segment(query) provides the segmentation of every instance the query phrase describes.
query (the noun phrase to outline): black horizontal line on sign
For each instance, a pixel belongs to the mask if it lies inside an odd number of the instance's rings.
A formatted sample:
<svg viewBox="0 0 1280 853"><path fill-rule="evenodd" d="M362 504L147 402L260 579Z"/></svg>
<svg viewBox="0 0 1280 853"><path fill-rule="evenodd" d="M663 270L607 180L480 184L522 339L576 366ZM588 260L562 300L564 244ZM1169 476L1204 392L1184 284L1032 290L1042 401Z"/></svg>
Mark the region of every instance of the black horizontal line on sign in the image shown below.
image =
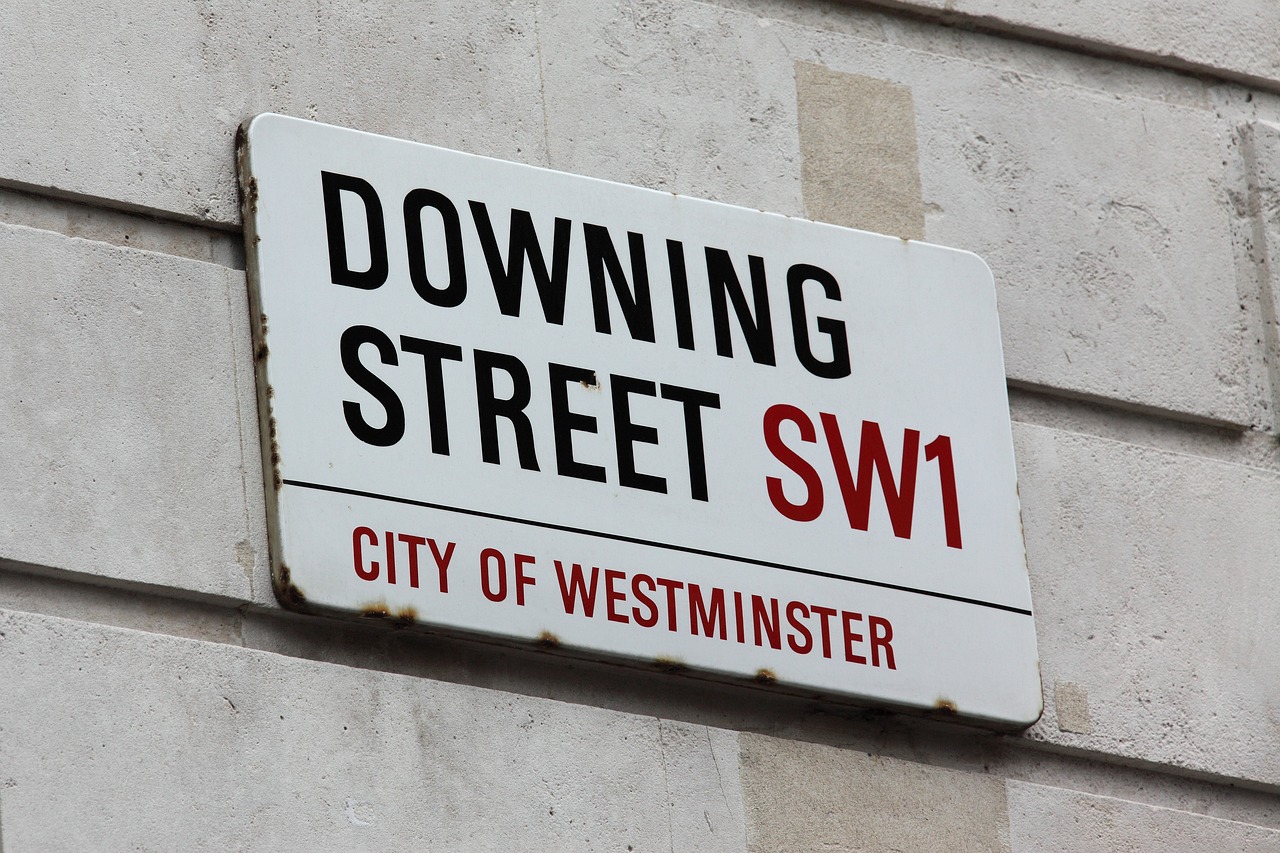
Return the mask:
<svg viewBox="0 0 1280 853"><path fill-rule="evenodd" d="M641 545L780 570L893 590L1031 616L1029 609L879 581L830 573L813 569L684 546L517 517L335 486L285 479L283 485L402 504L546 529Z"/></svg>

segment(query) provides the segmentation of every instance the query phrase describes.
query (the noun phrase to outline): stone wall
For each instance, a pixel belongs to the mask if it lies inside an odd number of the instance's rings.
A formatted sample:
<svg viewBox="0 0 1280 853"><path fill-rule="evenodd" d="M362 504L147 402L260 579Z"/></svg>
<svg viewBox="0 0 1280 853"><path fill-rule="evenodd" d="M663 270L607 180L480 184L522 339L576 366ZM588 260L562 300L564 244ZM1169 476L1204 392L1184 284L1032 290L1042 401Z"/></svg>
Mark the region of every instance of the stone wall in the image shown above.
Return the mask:
<svg viewBox="0 0 1280 853"><path fill-rule="evenodd" d="M469 3L326 0L9 4L0 13L0 262L0 850L744 850L1280 850L1280 569L1279 328L1280 248L1280 10L1264 0L1128 4L970 0L834 3L817 0L479 0ZM240 122L268 110L551 168L955 246L984 256L997 281L1046 714L1028 732L1009 734L486 643L292 615L272 598L233 146Z"/></svg>

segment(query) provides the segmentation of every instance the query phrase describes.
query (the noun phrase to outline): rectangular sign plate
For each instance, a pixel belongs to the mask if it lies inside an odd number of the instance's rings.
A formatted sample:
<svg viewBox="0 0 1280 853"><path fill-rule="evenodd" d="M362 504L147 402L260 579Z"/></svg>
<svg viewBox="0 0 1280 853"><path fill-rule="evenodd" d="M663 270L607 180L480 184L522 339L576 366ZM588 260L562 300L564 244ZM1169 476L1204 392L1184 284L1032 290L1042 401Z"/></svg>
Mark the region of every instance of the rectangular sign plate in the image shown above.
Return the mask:
<svg viewBox="0 0 1280 853"><path fill-rule="evenodd" d="M1040 684L993 282L987 265L970 253L525 166L275 115L261 115L246 125L240 151L275 584L284 605L310 611L387 617L446 631L477 633L896 707L938 709L1006 725L1030 725L1041 713Z"/></svg>

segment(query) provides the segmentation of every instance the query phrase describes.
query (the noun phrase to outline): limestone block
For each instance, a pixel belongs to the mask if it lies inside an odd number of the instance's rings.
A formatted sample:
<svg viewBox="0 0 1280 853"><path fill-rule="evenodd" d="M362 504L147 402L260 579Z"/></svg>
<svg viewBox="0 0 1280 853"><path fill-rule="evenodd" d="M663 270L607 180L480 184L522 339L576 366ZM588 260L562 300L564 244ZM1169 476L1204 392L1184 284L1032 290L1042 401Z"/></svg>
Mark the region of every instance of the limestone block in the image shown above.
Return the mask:
<svg viewBox="0 0 1280 853"><path fill-rule="evenodd" d="M233 137L240 122L260 112L279 112L514 160L541 161L543 129L533 7L518 0L485 0L473 3L315 0L286 4L266 4L242 0L210 0L204 3L106 3L72 0L53 4L9 3L0 12L0 56L4 56L5 108L0 114L0 180L97 197L219 223L239 222Z"/></svg>
<svg viewBox="0 0 1280 853"><path fill-rule="evenodd" d="M303 12L241 1L118 10L80 0L57 4L11 4L0 15L0 55L8 56L0 181L98 197L220 223L237 222L232 137L240 120L270 110L798 216L804 213L799 109L794 68L798 61L908 89L915 106L927 239L976 251L989 261L999 282L1009 376L1022 383L1247 427L1258 419L1250 378L1257 371L1236 292L1222 172L1222 130L1205 97L1197 105L1141 95L1148 71L1115 71L1105 90L1076 81L1072 63L1096 65L1095 59L1060 57L1061 80L1018 70L1047 52L1029 44L983 45L976 60L930 52L718 6L661 0L634 3L551 0L536 8L506 0L469 4L351 4L310 0Z"/></svg>
<svg viewBox="0 0 1280 853"><path fill-rule="evenodd" d="M1280 81L1280 57L1276 50L1275 33L1280 30L1280 9L1266 0L1228 0L1207 4L1193 0L1168 0L1118 5L1113 3L1009 0L904 0L892 4L952 15L957 14L980 20L985 28L1035 32L1036 36L1071 44L1080 42L1151 58L1174 67L1192 66L1219 71L1226 76L1275 83Z"/></svg>
<svg viewBox="0 0 1280 853"><path fill-rule="evenodd" d="M741 736L742 791L746 800L750 851L819 850L835 853L870 853L889 850L911 853L944 849L971 851L1008 851L1008 818L1004 783L1002 779L865 754L858 751L746 733Z"/></svg>
<svg viewBox="0 0 1280 853"><path fill-rule="evenodd" d="M951 70L914 85L920 116L921 176L928 218L928 240L975 250L992 266L998 285L1007 374L1017 382L1194 416L1247 427L1259 420L1260 401L1251 398L1252 378L1263 369L1248 328L1249 319L1238 295L1223 141L1227 131L1210 109L1100 90L956 60L945 63Z"/></svg>
<svg viewBox="0 0 1280 853"><path fill-rule="evenodd" d="M922 200L913 199L910 170L901 170L903 206L923 205L925 239L977 252L992 266L997 284L1008 375L1020 384L1245 427L1262 419L1257 379L1265 372L1238 295L1225 158L1227 133L1202 88L1184 86L1171 98L1166 74L1103 67L1097 60L1059 55L1040 47L983 41L969 60L962 49L916 49L839 30L822 16L811 17L831 30L708 4L647 0L639 3L552 4L544 14L542 33L560 49L545 59L550 161L557 168L782 212L846 220L836 202L802 180L806 152L833 154L861 134L887 149L907 144L900 109L844 87L844 116L879 109L859 124L829 109L830 86L811 86L813 76L880 81L877 92L902 91L913 102ZM845 191L882 192L851 163ZM882 214L865 221L889 228L895 221Z"/></svg>
<svg viewBox="0 0 1280 853"><path fill-rule="evenodd" d="M0 610L0 668L6 680L0 695L0 792L5 850L502 850L742 849L741 803L735 797L732 733L668 724L657 719L409 677L301 660L228 646Z"/></svg>
<svg viewBox="0 0 1280 853"><path fill-rule="evenodd" d="M681 2L548 0L539 16L544 49L542 64L550 166L560 170L791 215L803 215L793 64L773 30L758 25L754 16L712 6Z"/></svg>
<svg viewBox="0 0 1280 853"><path fill-rule="evenodd" d="M1051 853L1068 849L1076 853L1109 853L1122 850L1132 853L1164 853L1175 850L1181 853L1262 853L1280 848L1280 830L1173 809L1030 783L1011 781L1007 782L1011 853Z"/></svg>
<svg viewBox="0 0 1280 853"><path fill-rule="evenodd" d="M1015 424L1015 444L1043 681L1047 688L1045 716L1026 736L1059 745L1195 771L1274 785L1280 744L1275 722L1280 703L1280 648L1273 639L1280 616L1280 599L1274 594L1276 555L1280 550L1280 473L1025 424Z"/></svg>
<svg viewBox="0 0 1280 853"><path fill-rule="evenodd" d="M0 523L0 558L109 578L245 599L254 599L254 573L266 578L265 521L244 274L214 264L97 243L24 227L0 225L0 257L4 257L6 285L0 289ZM257 598L269 601L270 589L259 588Z"/></svg>

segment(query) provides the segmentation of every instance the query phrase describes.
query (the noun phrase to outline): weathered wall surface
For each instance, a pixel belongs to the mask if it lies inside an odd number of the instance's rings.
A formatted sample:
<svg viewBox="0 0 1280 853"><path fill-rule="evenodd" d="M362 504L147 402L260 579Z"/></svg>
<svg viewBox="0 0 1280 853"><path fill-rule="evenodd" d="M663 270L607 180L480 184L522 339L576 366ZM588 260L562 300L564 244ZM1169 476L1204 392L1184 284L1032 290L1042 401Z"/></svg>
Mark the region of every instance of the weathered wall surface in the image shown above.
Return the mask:
<svg viewBox="0 0 1280 853"><path fill-rule="evenodd" d="M727 850L1280 850L1279 452L1280 276L1280 10L1260 0L1203 5L1172 0L1121 10L1099 3L893 2L482 0L478 2L107 4L76 1L0 8L0 261L0 850L722 849ZM553 168L957 246L983 255L997 279L1046 708L1038 725L1013 735L483 644L283 613L271 596L233 146L237 125L263 110L280 112Z"/></svg>

